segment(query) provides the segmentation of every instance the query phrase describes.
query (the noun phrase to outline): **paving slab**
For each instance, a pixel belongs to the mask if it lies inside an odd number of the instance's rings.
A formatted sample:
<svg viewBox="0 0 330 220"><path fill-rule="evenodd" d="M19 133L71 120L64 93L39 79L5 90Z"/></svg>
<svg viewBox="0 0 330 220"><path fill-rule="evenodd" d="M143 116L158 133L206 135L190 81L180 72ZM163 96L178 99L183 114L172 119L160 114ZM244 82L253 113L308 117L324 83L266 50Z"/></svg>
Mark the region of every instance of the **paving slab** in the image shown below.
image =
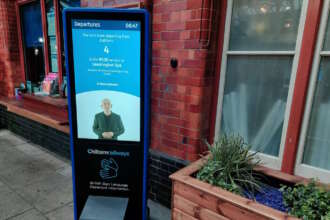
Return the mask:
<svg viewBox="0 0 330 220"><path fill-rule="evenodd" d="M149 199L148 201L148 205L150 209L150 220L170 220L171 218L171 214L170 210L166 207Z"/></svg>
<svg viewBox="0 0 330 220"><path fill-rule="evenodd" d="M25 143L29 142L25 139L12 133L7 131L8 130L0 130L0 146L13 146Z"/></svg>
<svg viewBox="0 0 330 220"><path fill-rule="evenodd" d="M73 203L71 203L69 204L64 206L51 212L50 212L46 215L49 220L73 220L74 216L73 211Z"/></svg>
<svg viewBox="0 0 330 220"><path fill-rule="evenodd" d="M5 220L9 218L10 217L18 215L32 208L32 206L22 198L15 193L15 192L10 191L8 192L0 192L0 218L1 220Z"/></svg>
<svg viewBox="0 0 330 220"><path fill-rule="evenodd" d="M47 178L33 183L21 188L17 188L17 193L23 197L39 211L43 213L46 213L52 210L59 208L68 203L72 202L72 182L70 177L66 177L62 175L58 174L54 172L54 173Z"/></svg>
<svg viewBox="0 0 330 220"><path fill-rule="evenodd" d="M66 177L72 178L72 169L71 165L67 165L63 167L56 170L56 172Z"/></svg>
<svg viewBox="0 0 330 220"><path fill-rule="evenodd" d="M20 161L15 162L15 164L8 165L8 169L0 173L0 176L3 182L10 186L14 188L20 188L24 187L29 184L42 180L49 177L49 176L53 175L54 171L53 171L43 163L38 164L38 162L32 162L24 160L20 160Z"/></svg>
<svg viewBox="0 0 330 220"><path fill-rule="evenodd" d="M35 209L30 209L32 210L29 210L21 214L8 219L9 220L47 220L47 218L42 214ZM60 220L59 218L58 220Z"/></svg>

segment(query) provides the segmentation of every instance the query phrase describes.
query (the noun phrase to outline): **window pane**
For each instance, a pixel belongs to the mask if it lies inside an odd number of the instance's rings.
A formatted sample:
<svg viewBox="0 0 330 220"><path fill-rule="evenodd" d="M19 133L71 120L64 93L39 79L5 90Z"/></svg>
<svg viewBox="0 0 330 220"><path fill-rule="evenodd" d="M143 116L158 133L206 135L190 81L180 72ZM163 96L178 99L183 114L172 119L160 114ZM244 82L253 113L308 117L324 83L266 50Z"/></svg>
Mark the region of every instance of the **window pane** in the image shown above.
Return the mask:
<svg viewBox="0 0 330 220"><path fill-rule="evenodd" d="M303 159L303 163L308 164L313 166L330 170L330 104L330 57L323 57L320 64L320 68L317 81L313 104L311 114L306 140Z"/></svg>
<svg viewBox="0 0 330 220"><path fill-rule="evenodd" d="M59 17L60 19L60 27L63 35L63 29L62 24L63 26L62 16L62 12L64 8L71 7L80 7L80 0L61 0L59 1L60 9ZM62 66L63 71L62 75L65 76L66 76L65 56L64 47L64 36L62 35L61 34L62 52L61 50ZM65 78L64 79L65 81Z"/></svg>
<svg viewBox="0 0 330 220"><path fill-rule="evenodd" d="M234 0L231 25L230 35L229 50L238 50L245 51L243 50L264 51L282 51L295 50L295 46L297 33L299 22L302 3L302 0L255 0L251 1L243 0Z"/></svg>
<svg viewBox="0 0 330 220"><path fill-rule="evenodd" d="M44 41L43 37L41 19L41 10L39 1L34 1L34 2L20 6L20 13L21 21L22 35L24 55L26 78L26 80L32 82L29 85L29 89L32 90L31 86L36 87L40 85L40 83L44 77L45 73L44 65L43 42Z"/></svg>
<svg viewBox="0 0 330 220"><path fill-rule="evenodd" d="M330 51L330 22L329 24L330 19L328 18L327 26L326 29L324 41L323 50Z"/></svg>
<svg viewBox="0 0 330 220"><path fill-rule="evenodd" d="M225 88L224 92L221 125L221 132L229 134L231 133L240 134L248 143L252 145L252 149L269 155L278 156L287 98L291 71L292 56L245 56L229 56L228 59Z"/></svg>
<svg viewBox="0 0 330 220"><path fill-rule="evenodd" d="M48 46L49 54L49 58L50 72L58 72L57 53L56 37L55 18L55 12L53 2L53 0L46 0L46 9L47 27Z"/></svg>

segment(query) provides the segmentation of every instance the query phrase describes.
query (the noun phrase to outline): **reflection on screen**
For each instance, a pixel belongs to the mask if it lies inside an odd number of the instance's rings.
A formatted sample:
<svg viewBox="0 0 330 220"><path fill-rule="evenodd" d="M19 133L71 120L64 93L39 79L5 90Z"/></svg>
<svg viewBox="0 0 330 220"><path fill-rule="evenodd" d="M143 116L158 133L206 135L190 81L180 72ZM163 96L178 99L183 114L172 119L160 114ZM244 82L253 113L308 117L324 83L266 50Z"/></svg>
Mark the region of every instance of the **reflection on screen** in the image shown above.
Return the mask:
<svg viewBox="0 0 330 220"><path fill-rule="evenodd" d="M140 53L141 23L137 21L97 20L84 20L76 19L72 21L72 35L74 66L77 121L78 138L118 140L127 141L140 141Z"/></svg>

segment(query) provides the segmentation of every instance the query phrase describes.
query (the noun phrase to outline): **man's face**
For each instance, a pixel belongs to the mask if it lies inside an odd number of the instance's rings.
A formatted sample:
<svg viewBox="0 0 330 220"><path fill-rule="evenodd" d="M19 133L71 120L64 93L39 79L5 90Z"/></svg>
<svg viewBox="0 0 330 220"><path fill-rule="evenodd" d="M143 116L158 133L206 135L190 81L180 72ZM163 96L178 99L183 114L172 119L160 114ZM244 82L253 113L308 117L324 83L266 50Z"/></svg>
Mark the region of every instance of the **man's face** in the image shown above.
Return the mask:
<svg viewBox="0 0 330 220"><path fill-rule="evenodd" d="M107 100L105 100L104 102L103 100L102 106L104 110L104 111L109 112L111 111L111 102Z"/></svg>

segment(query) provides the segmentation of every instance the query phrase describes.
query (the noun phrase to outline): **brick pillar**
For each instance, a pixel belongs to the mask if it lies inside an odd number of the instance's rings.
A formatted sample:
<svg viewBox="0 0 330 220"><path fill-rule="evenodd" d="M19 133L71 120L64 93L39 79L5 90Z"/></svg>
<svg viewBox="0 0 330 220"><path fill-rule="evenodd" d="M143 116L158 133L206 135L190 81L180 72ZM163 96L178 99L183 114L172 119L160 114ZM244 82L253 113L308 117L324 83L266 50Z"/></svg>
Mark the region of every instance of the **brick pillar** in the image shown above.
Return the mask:
<svg viewBox="0 0 330 220"><path fill-rule="evenodd" d="M210 1L205 0L202 7L202 0L180 0L176 1L158 0L153 0L152 67L152 95L151 146L152 148L178 158L191 161L197 159L200 153L205 150L203 143L203 139L207 139L209 134L210 109L212 100L212 82L214 74L215 55L216 41L209 37L210 25ZM178 67L173 69L170 65L171 58L176 58L178 61ZM206 44L210 40L211 45Z"/></svg>
<svg viewBox="0 0 330 220"><path fill-rule="evenodd" d="M0 0L0 63L0 95L10 97L14 95L14 87L19 86L19 83L22 82L22 77L20 61L18 44L18 40L17 31L15 1L9 0Z"/></svg>

